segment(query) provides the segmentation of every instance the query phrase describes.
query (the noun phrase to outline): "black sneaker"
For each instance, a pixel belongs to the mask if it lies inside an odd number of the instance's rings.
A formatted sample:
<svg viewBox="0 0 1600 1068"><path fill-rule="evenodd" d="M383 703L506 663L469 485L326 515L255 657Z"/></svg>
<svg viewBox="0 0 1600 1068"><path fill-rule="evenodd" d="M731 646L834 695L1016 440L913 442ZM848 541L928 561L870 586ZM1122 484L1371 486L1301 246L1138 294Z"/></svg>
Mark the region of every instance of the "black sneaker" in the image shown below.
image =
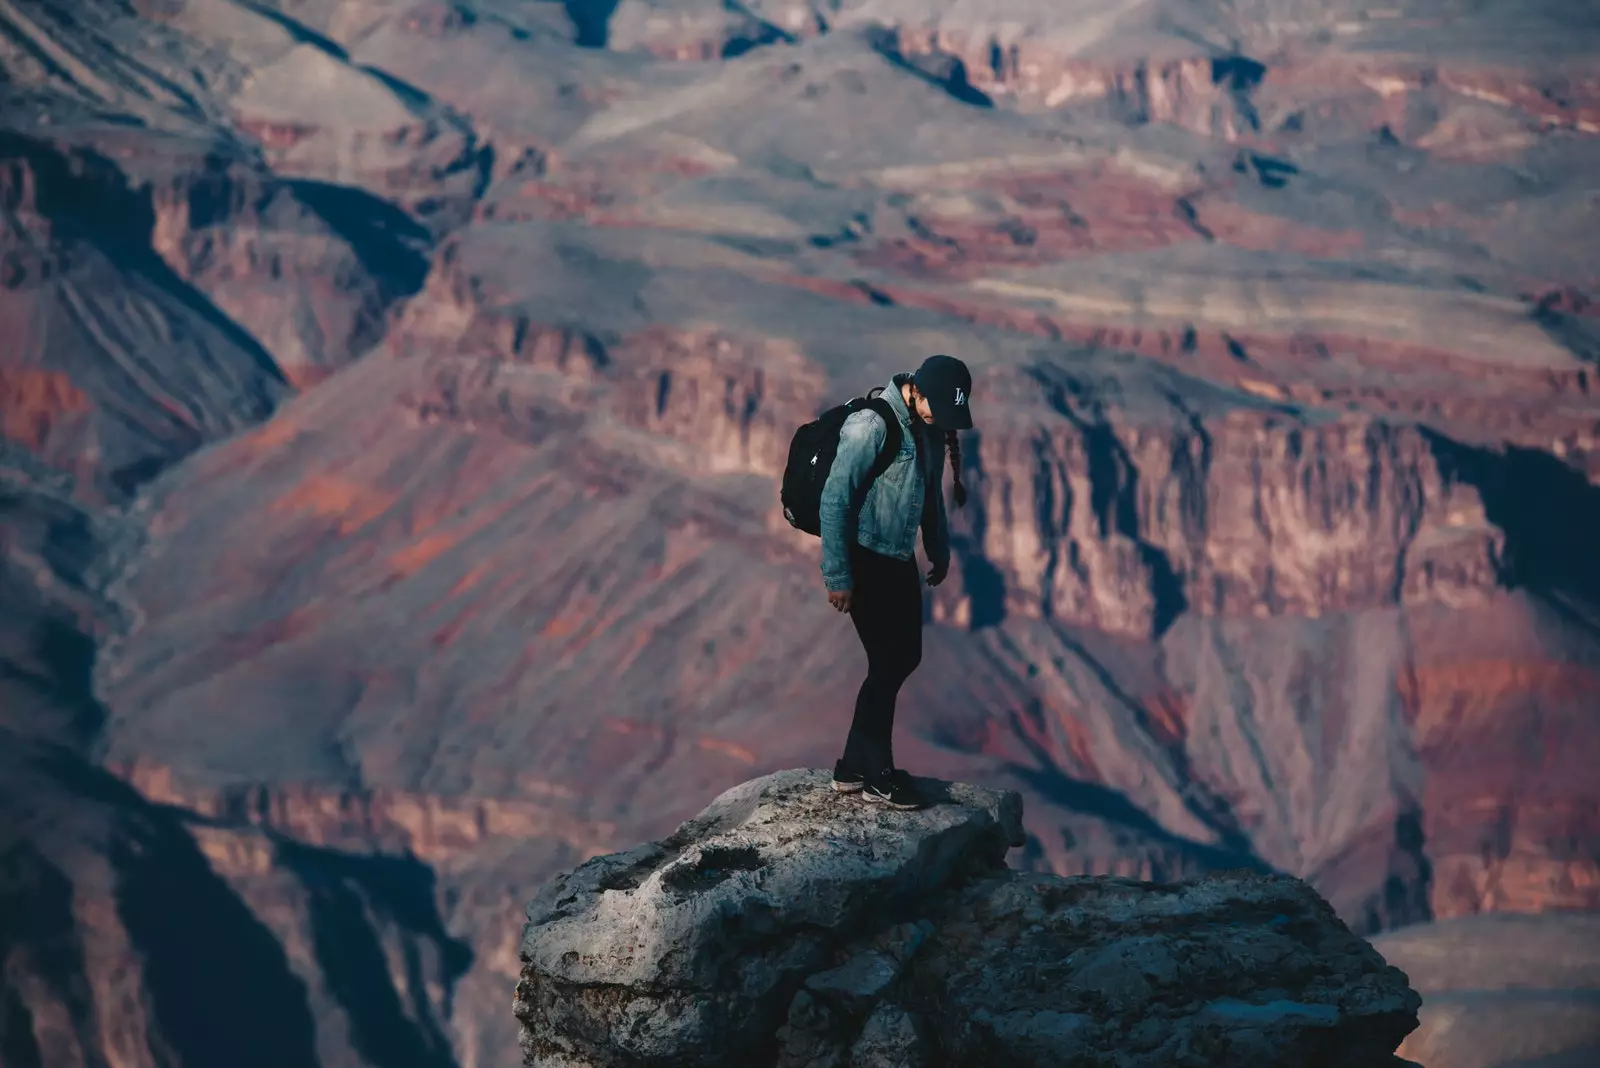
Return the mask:
<svg viewBox="0 0 1600 1068"><path fill-rule="evenodd" d="M899 769L891 769L879 775L870 777L866 782L863 795L865 800L899 810L910 810L924 808L928 803L914 785L908 773Z"/></svg>
<svg viewBox="0 0 1600 1068"><path fill-rule="evenodd" d="M845 768L841 760L835 764L832 781L832 787L834 791L842 793L854 793L862 790L865 784L865 774Z"/></svg>

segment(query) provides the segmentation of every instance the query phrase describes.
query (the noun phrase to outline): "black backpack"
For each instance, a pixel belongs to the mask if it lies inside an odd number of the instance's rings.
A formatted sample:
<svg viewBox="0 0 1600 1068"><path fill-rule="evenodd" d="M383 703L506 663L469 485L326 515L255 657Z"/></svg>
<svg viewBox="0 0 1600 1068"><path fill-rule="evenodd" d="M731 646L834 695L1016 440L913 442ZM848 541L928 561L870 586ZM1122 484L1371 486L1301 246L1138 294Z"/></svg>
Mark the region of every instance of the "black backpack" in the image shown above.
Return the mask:
<svg viewBox="0 0 1600 1068"><path fill-rule="evenodd" d="M786 520L794 527L811 535L821 536L820 501L838 446L842 425L851 414L866 409L877 411L886 425L885 441L861 489L861 493L891 466L901 446L901 425L891 405L875 391L867 397L858 397L825 411L818 418L799 427L792 438L781 486L780 497Z"/></svg>

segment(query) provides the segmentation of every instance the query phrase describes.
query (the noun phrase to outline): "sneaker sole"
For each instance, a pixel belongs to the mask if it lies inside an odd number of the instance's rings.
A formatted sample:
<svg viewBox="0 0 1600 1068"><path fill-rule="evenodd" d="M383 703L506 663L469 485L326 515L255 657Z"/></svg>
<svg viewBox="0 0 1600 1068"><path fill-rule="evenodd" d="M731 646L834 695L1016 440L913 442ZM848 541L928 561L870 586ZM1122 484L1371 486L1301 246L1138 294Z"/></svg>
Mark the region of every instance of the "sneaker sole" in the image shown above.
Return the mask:
<svg viewBox="0 0 1600 1068"><path fill-rule="evenodd" d="M833 781L832 788L835 792L842 793L855 793L864 790L864 783L850 783L837 781Z"/></svg>

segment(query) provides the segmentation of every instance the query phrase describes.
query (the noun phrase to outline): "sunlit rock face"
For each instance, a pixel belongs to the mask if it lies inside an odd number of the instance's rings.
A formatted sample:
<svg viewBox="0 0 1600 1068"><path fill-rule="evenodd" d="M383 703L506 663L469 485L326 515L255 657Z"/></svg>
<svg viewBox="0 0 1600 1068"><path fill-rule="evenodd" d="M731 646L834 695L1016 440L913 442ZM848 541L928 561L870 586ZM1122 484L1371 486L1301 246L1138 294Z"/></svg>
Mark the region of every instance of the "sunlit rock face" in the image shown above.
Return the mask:
<svg viewBox="0 0 1600 1068"><path fill-rule="evenodd" d="M1458 916L1584 912L1597 906L1600 623L1595 177L1600 171L1600 53L1592 21L1559 2L1463 12L1442 4L952 3L924 0L597 3L11 0L0 20L0 691L13 841L30 858L4 893L55 911L40 941L5 939L4 1045L62 1064L507 1064L520 1053L506 998L521 974L516 925L535 889L589 857L661 839L732 783L837 757L862 666L854 635L820 600L815 544L780 521L776 476L796 424L939 351L966 358L977 379L950 578L928 598L925 659L902 697L896 756L915 771L1018 793L1027 803L1017 869L1162 881L1251 866L1303 879L1361 936ZM236 989L241 960L263 978L239 1003L280 1006L282 1047L249 1047L215 992ZM191 912L216 954L188 959L162 916ZM920 1030L888 1009L859 1025L878 1047ZM186 904L152 911L141 887L169 877ZM1445 1041L1427 1017L1408 1045Z"/></svg>

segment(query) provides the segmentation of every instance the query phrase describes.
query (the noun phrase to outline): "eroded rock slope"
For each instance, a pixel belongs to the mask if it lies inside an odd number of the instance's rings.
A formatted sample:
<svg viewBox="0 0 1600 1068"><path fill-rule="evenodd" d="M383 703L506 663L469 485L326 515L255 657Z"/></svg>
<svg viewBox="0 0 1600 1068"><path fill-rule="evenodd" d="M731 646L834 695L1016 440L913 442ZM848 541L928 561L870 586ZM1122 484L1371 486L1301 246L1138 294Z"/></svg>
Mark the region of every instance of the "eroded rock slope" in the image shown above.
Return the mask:
<svg viewBox="0 0 1600 1068"><path fill-rule="evenodd" d="M860 665L853 637L818 600L814 547L777 522L773 477L794 424L937 350L967 357L979 376L955 575L929 602L928 657L904 696L898 755L914 770L1015 788L1029 800L1023 868L1161 879L1250 864L1305 878L1361 934L1465 914L1591 909L1597 904L1600 638L1595 176L1600 170L1596 24L1580 4L1168 4L630 0L626 3L8 0L0 5L0 542L10 722L27 744L64 747L79 774L120 779L189 839L300 970L321 1064L501 1064L516 1052L502 997L519 972L512 920L534 883L622 843L660 838L731 781L836 757ZM73 996L33 978L20 1031L49 1035ZM373 951L329 950L327 909L369 917ZM205 1063L198 1046L118 1044L119 1063ZM304 849L338 867L341 890L304 890ZM105 992L132 973L121 958L84 965ZM356 972L318 979L331 959L365 961Z"/></svg>

